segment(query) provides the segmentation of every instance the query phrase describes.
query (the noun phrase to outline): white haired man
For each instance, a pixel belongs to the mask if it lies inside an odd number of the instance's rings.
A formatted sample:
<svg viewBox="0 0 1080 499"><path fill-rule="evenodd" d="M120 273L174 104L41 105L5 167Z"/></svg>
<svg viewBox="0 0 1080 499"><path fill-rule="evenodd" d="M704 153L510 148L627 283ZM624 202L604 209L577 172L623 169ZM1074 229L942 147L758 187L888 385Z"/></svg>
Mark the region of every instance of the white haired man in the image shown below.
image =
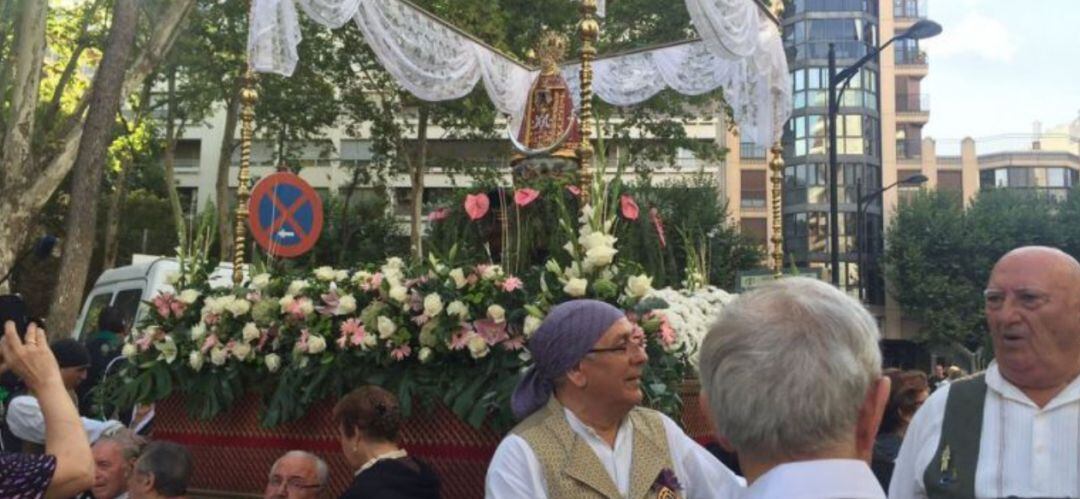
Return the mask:
<svg viewBox="0 0 1080 499"><path fill-rule="evenodd" d="M934 392L913 419L899 453L890 487L890 498L985 497L1080 497L1080 284L1080 262L1058 249L1032 246L1015 249L997 260L984 293L984 306L995 358L984 373L952 382Z"/></svg>
<svg viewBox="0 0 1080 499"><path fill-rule="evenodd" d="M882 376L877 323L856 300L825 283L807 278L789 278L775 281L743 295L727 306L701 344L699 368L705 401L720 441L738 453L740 466L749 484L744 498L821 498L884 499L884 492L868 465L877 430L889 395L889 379Z"/></svg>
<svg viewBox="0 0 1080 499"><path fill-rule="evenodd" d="M97 499L125 499L129 498L128 489L128 482L137 460L147 441L128 429L122 429L112 434L103 436L96 441L92 447L92 453L95 467L93 484L89 492L82 497Z"/></svg>
<svg viewBox="0 0 1080 499"><path fill-rule="evenodd" d="M308 452L297 450L288 452L277 459L271 469L264 495L264 499L315 499L324 496L328 480L328 468L326 462L317 456Z"/></svg>

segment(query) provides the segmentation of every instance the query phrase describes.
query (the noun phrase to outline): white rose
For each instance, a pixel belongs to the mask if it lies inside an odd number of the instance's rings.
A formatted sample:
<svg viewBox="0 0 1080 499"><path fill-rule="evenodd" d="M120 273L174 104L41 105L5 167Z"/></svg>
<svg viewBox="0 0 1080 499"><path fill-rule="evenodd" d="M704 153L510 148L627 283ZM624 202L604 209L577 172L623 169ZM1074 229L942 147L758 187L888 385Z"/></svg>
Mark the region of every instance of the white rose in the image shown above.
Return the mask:
<svg viewBox="0 0 1080 499"><path fill-rule="evenodd" d="M242 361L246 359L252 351L252 347L247 343L243 342L239 342L234 344L232 348L232 353L237 359Z"/></svg>
<svg viewBox="0 0 1080 499"><path fill-rule="evenodd" d="M486 280L492 280L503 274L502 268L498 265L492 265L484 268L481 277Z"/></svg>
<svg viewBox="0 0 1080 499"><path fill-rule="evenodd" d="M407 299L407 289L403 286L392 286L389 292L389 297L394 300L398 302L405 302Z"/></svg>
<svg viewBox="0 0 1080 499"><path fill-rule="evenodd" d="M317 354L323 352L326 348L327 345L325 340L322 336L316 335L311 335L308 339L307 346L308 344L308 353L313 354Z"/></svg>
<svg viewBox="0 0 1080 499"><path fill-rule="evenodd" d="M393 335L396 331L397 327L392 320L384 316L379 316L377 320L377 327L380 339L386 339Z"/></svg>
<svg viewBox="0 0 1080 499"><path fill-rule="evenodd" d="M459 300L455 300L448 305L446 309L446 312L451 315L457 315L460 319L464 320L468 318L469 312L468 306Z"/></svg>
<svg viewBox="0 0 1080 499"><path fill-rule="evenodd" d="M460 289L466 286L468 282L461 268L455 268L449 272L449 276L454 280L456 288Z"/></svg>
<svg viewBox="0 0 1080 499"><path fill-rule="evenodd" d="M652 283L652 278L644 274L636 276L631 276L627 282L626 291L629 296L639 298L643 297L652 290L651 281Z"/></svg>
<svg viewBox="0 0 1080 499"><path fill-rule="evenodd" d="M230 309L230 308L236 300L236 297L230 295L226 295L218 298L215 304L215 309L216 313L220 314Z"/></svg>
<svg viewBox="0 0 1080 499"><path fill-rule="evenodd" d="M178 354L178 349L171 337L167 337L164 341L154 343L155 348L161 353L160 358L164 359L170 365L176 358Z"/></svg>
<svg viewBox="0 0 1080 499"><path fill-rule="evenodd" d="M334 280L337 281L343 281L347 279L349 275L347 270L336 270L335 273Z"/></svg>
<svg viewBox="0 0 1080 499"><path fill-rule="evenodd" d="M211 363L215 365L220 366L224 365L227 359L228 352L222 347L218 346L213 348L210 353L210 357Z"/></svg>
<svg viewBox="0 0 1080 499"><path fill-rule="evenodd" d="M471 355L475 360L486 356L489 352L489 347L484 338L474 333L470 335L467 345Z"/></svg>
<svg viewBox="0 0 1080 499"><path fill-rule="evenodd" d="M287 290L287 295L296 295L300 293L310 285L306 280L300 279L302 280L295 280L290 283Z"/></svg>
<svg viewBox="0 0 1080 499"><path fill-rule="evenodd" d="M316 278L321 281L328 282L334 281L336 273L334 269L328 266L322 266L315 269L313 273Z"/></svg>
<svg viewBox="0 0 1080 499"><path fill-rule="evenodd" d="M194 289L185 289L179 294L178 299L183 303L187 305L193 304L198 298L201 295L200 292Z"/></svg>
<svg viewBox="0 0 1080 499"><path fill-rule="evenodd" d="M124 357L130 360L135 357L138 353L138 349L135 344L129 343L125 343L123 347L121 352Z"/></svg>
<svg viewBox="0 0 1080 499"><path fill-rule="evenodd" d="M505 320L505 309L497 304L493 304L488 307L487 312L487 316L495 322L500 323Z"/></svg>
<svg viewBox="0 0 1080 499"><path fill-rule="evenodd" d="M433 317L439 314L443 309L443 303L440 296L435 293L433 293L426 296L423 303L424 309L424 314L430 317Z"/></svg>
<svg viewBox="0 0 1080 499"><path fill-rule="evenodd" d="M351 295L345 295L341 297L340 296L338 306L336 312L337 315L345 315L350 314L356 310L357 306L355 298Z"/></svg>
<svg viewBox="0 0 1080 499"><path fill-rule="evenodd" d="M398 257L389 257L386 261L384 266L390 268L394 269L398 269L404 266L404 263L402 259Z"/></svg>
<svg viewBox="0 0 1080 499"><path fill-rule="evenodd" d="M593 232L579 237L578 242L587 250L599 247L613 246L616 240L613 236L608 235L601 232Z"/></svg>
<svg viewBox="0 0 1080 499"><path fill-rule="evenodd" d="M528 338L539 328L542 323L542 319L530 315L525 318L523 332L526 338Z"/></svg>
<svg viewBox="0 0 1080 499"><path fill-rule="evenodd" d="M280 367L281 363L281 357L274 353L269 353L264 359L268 371L272 373L277 371Z"/></svg>
<svg viewBox="0 0 1080 499"><path fill-rule="evenodd" d="M366 351L373 347L377 346L377 340L375 335L370 334L365 335L361 344L361 349Z"/></svg>
<svg viewBox="0 0 1080 499"><path fill-rule="evenodd" d="M244 315L250 311L251 305L246 299L238 298L240 299L235 299L228 303L228 310L234 317L238 317Z"/></svg>
<svg viewBox="0 0 1080 499"><path fill-rule="evenodd" d="M422 347L418 355L419 361L422 363L428 363L433 355L433 350L429 347Z"/></svg>
<svg viewBox="0 0 1080 499"><path fill-rule="evenodd" d="M296 300L292 294L287 294L278 300L279 305L280 309L284 312L286 308L290 306Z"/></svg>
<svg viewBox="0 0 1080 499"><path fill-rule="evenodd" d="M594 267L602 267L611 264L617 251L614 247L608 246L598 246L590 249L586 252L586 262Z"/></svg>
<svg viewBox="0 0 1080 499"><path fill-rule="evenodd" d="M205 357L201 352L197 351L192 351L189 355L189 366L196 372L200 371L203 366L205 361Z"/></svg>
<svg viewBox="0 0 1080 499"><path fill-rule="evenodd" d="M588 281L583 278L571 278L565 285L563 289L569 296L578 297L584 296L587 290Z"/></svg>
<svg viewBox="0 0 1080 499"><path fill-rule="evenodd" d="M305 316L311 315L314 310L314 303L309 299L305 298L300 301L301 305L300 310Z"/></svg>
<svg viewBox="0 0 1080 499"><path fill-rule="evenodd" d="M259 339L261 335L261 332L254 322L249 322L245 324L242 330L242 337L245 342L250 342Z"/></svg>
<svg viewBox="0 0 1080 499"><path fill-rule="evenodd" d="M366 282L372 277L372 273L365 271L361 270L354 273L351 278L351 281L356 284L360 284Z"/></svg>
<svg viewBox="0 0 1080 499"><path fill-rule="evenodd" d="M269 285L270 281L270 274L266 273L262 273L253 277L251 282L250 287L257 290L261 290L265 288Z"/></svg>

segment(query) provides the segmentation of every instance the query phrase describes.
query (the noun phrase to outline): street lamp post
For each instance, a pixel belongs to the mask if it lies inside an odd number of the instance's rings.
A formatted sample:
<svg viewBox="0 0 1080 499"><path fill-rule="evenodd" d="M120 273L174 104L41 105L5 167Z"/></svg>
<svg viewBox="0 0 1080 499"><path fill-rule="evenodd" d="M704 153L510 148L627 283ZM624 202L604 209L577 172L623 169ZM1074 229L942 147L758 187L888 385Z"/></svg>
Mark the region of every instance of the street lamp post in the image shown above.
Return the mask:
<svg viewBox="0 0 1080 499"><path fill-rule="evenodd" d="M837 159L837 135L836 124L839 107L839 101L853 76L858 74L859 69L898 39L910 39L917 40L932 37L941 33L942 29L938 23L924 19L918 21L901 34L895 36L880 46L869 52L853 64L837 73L834 44L830 42L828 53L828 113L830 196L830 234L831 280L833 285L839 286L839 235Z"/></svg>
<svg viewBox="0 0 1080 499"><path fill-rule="evenodd" d="M856 243L858 274L858 292L860 301L865 301L865 280L863 256L863 250L865 234L864 225L864 220L866 209L871 202L886 191L898 185L920 185L928 181L928 177L922 174L916 174L874 191L864 196L862 194L862 178L857 179Z"/></svg>

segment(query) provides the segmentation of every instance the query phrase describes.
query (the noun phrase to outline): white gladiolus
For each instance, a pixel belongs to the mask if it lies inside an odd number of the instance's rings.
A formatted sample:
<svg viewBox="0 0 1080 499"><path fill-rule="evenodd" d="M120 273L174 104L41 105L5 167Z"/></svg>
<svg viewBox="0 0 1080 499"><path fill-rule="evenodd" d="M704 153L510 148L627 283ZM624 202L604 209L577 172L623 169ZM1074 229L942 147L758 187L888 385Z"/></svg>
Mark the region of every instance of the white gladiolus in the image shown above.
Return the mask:
<svg viewBox="0 0 1080 499"><path fill-rule="evenodd" d="M542 323L542 320L536 317L530 315L525 318L523 332L526 338L530 338L535 331L539 328Z"/></svg>
<svg viewBox="0 0 1080 499"><path fill-rule="evenodd" d="M200 371L203 366L205 361L205 357L201 352L197 351L192 351L189 355L188 361L190 368L197 372Z"/></svg>
<svg viewBox="0 0 1080 499"><path fill-rule="evenodd" d="M322 336L316 335L311 335L308 339L307 343L308 349L308 353L313 354L317 354L322 352L326 350L327 344L325 340Z"/></svg>
<svg viewBox="0 0 1080 499"><path fill-rule="evenodd" d="M235 343L232 347L232 353L237 359L242 361L247 359L251 352L253 348L248 343L241 342Z"/></svg>
<svg viewBox="0 0 1080 499"><path fill-rule="evenodd" d="M259 339L261 335L261 332L254 322L249 322L245 324L242 330L242 337L245 342L250 342Z"/></svg>
<svg viewBox="0 0 1080 499"><path fill-rule="evenodd" d="M238 317L248 313L250 311L251 305L246 299L240 298L235 298L227 304L228 310L234 317Z"/></svg>
<svg viewBox="0 0 1080 499"><path fill-rule="evenodd" d="M484 338L474 333L469 336L467 344L471 356L475 359L484 358L489 352L489 347Z"/></svg>
<svg viewBox="0 0 1080 499"><path fill-rule="evenodd" d="M433 355L433 350L429 347L422 347L418 355L419 361L422 363L426 363L430 361Z"/></svg>
<svg viewBox="0 0 1080 499"><path fill-rule="evenodd" d="M568 280L563 289L569 296L578 297L584 296L587 291L588 280L582 278L573 278Z"/></svg>
<svg viewBox="0 0 1080 499"><path fill-rule="evenodd" d="M493 304L488 307L487 312L487 316L495 322L500 323L505 320L505 309L499 305Z"/></svg>
<svg viewBox="0 0 1080 499"><path fill-rule="evenodd" d="M125 343L122 349L121 354L126 358L130 360L135 357L138 353L138 349L135 344L129 343Z"/></svg>
<svg viewBox="0 0 1080 499"><path fill-rule="evenodd" d="M356 299L351 295L348 294L340 297L336 313L338 315L347 315L353 313L357 307Z"/></svg>
<svg viewBox="0 0 1080 499"><path fill-rule="evenodd" d="M639 298L643 297L653 289L651 285L652 281L652 278L642 273L641 275L629 277L627 282L626 291L627 295L635 298Z"/></svg>
<svg viewBox="0 0 1080 499"><path fill-rule="evenodd" d="M223 366L227 360L228 352L223 348L219 346L211 349L210 356L211 363L217 366Z"/></svg>
<svg viewBox="0 0 1080 499"><path fill-rule="evenodd" d="M299 280L295 280L290 283L287 290L286 294L291 295L296 295L301 293L305 289L309 286L308 281L301 279Z"/></svg>
<svg viewBox="0 0 1080 499"><path fill-rule="evenodd" d="M402 303L407 300L407 289L403 286L391 286L389 293L389 297L394 300Z"/></svg>
<svg viewBox="0 0 1080 499"><path fill-rule="evenodd" d="M198 299L201 294L200 292L194 289L184 289L178 296L178 300L187 305L191 305Z"/></svg>
<svg viewBox="0 0 1080 499"><path fill-rule="evenodd" d="M266 288L270 282L270 274L266 273L261 273L261 274L254 276L251 281L250 286L253 289L258 290L262 290Z"/></svg>
<svg viewBox="0 0 1080 499"><path fill-rule="evenodd" d="M379 316L377 319L377 327L380 339L386 339L393 335L396 331L397 327L392 320L384 316Z"/></svg>
<svg viewBox="0 0 1080 499"><path fill-rule="evenodd" d="M450 315L457 315L460 319L465 320L468 318L469 312L468 306L459 300L455 300L449 304L446 308L446 312Z"/></svg>
<svg viewBox="0 0 1080 499"><path fill-rule="evenodd" d="M331 282L335 280L336 274L335 270L331 267L327 266L322 266L315 269L313 273L316 278L321 281L327 282Z"/></svg>
<svg viewBox="0 0 1080 499"><path fill-rule="evenodd" d="M433 293L426 296L423 302L424 310L424 314L430 317L433 317L439 314L443 309L443 303L439 294Z"/></svg>
<svg viewBox="0 0 1080 499"><path fill-rule="evenodd" d="M455 287L458 289L465 287L468 283L463 271L461 268L454 268L449 272L449 276L453 279L455 283Z"/></svg>
<svg viewBox="0 0 1080 499"><path fill-rule="evenodd" d="M280 356L274 353L271 353L265 356L264 361L268 371L272 373L277 372L281 364L281 360Z"/></svg>

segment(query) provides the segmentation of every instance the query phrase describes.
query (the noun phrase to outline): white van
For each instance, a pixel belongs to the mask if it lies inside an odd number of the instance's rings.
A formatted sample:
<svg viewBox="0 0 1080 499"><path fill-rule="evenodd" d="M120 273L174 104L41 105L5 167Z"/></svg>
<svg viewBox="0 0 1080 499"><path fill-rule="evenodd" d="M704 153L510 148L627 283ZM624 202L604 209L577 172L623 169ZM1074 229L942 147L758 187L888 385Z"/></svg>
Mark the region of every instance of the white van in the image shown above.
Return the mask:
<svg viewBox="0 0 1080 499"><path fill-rule="evenodd" d="M86 298L71 337L84 341L88 336L96 331L98 319L101 310L110 305L117 307L123 312L125 324L135 327L147 312L148 307L144 302L152 300L160 291L175 292L174 288L165 281L170 274L179 272L179 264L175 258L137 254L133 256L131 265L106 270L98 277L92 290ZM232 285L232 264L222 262L209 278L212 287L228 287Z"/></svg>

